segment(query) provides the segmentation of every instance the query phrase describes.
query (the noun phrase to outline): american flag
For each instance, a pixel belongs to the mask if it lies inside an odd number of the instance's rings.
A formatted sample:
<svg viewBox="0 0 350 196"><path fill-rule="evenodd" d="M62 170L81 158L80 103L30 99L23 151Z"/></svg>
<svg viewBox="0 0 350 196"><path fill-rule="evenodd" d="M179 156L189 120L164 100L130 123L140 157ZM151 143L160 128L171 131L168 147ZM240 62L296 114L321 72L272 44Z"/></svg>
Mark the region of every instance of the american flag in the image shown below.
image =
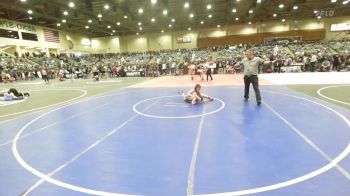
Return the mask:
<svg viewBox="0 0 350 196"><path fill-rule="evenodd" d="M59 33L60 32L47 29L44 29L44 37L46 42L53 42L60 43L59 34Z"/></svg>

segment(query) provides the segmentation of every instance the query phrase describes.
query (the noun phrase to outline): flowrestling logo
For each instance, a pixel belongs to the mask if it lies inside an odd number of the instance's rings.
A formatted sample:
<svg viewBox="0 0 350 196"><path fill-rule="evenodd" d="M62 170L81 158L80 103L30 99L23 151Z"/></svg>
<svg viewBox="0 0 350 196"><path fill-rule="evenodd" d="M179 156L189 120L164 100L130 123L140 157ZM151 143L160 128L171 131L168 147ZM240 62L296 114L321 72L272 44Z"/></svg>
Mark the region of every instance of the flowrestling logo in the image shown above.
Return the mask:
<svg viewBox="0 0 350 196"><path fill-rule="evenodd" d="M318 10L314 11L316 17L333 17L335 14L335 10L331 9L327 9L323 10Z"/></svg>

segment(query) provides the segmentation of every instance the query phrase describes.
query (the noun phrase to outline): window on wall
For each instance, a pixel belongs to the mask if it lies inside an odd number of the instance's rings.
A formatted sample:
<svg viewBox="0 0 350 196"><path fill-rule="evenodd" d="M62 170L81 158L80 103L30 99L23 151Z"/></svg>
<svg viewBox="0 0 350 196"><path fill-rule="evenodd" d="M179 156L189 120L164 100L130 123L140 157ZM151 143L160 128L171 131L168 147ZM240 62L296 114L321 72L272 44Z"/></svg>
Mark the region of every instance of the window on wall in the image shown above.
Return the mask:
<svg viewBox="0 0 350 196"><path fill-rule="evenodd" d="M24 40L37 41L38 41L38 39L37 34L29 33L21 32L22 36L23 41Z"/></svg>
<svg viewBox="0 0 350 196"><path fill-rule="evenodd" d="M5 29L0 29L0 37L15 39L19 39L19 36L18 31L7 30Z"/></svg>

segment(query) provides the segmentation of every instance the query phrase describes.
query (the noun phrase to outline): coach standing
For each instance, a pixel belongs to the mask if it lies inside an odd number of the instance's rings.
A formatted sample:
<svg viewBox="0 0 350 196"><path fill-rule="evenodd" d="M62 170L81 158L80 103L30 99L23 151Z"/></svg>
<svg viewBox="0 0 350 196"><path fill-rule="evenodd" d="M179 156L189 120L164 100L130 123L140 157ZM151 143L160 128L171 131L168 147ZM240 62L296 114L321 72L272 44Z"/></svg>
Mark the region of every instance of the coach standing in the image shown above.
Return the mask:
<svg viewBox="0 0 350 196"><path fill-rule="evenodd" d="M259 87L258 77L259 69L259 65L263 63L265 61L264 60L258 57L254 57L254 54L252 50L247 50L245 54L245 58L241 61L241 64L243 64L244 70L244 82L245 86L244 99L246 101L248 101L249 97L249 91L250 83L252 83L255 93L256 97L257 105L261 105L261 97Z"/></svg>

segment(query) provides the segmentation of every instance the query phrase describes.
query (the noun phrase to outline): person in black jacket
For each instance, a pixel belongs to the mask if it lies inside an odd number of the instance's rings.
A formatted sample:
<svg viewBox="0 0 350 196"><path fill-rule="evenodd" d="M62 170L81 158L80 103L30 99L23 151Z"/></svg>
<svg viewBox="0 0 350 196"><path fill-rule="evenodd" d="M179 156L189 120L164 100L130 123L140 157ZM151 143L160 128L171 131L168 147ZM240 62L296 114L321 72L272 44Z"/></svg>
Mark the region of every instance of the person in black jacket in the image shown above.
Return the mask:
<svg viewBox="0 0 350 196"><path fill-rule="evenodd" d="M211 67L208 65L206 67L206 78L207 82L210 76L211 80L213 80Z"/></svg>

